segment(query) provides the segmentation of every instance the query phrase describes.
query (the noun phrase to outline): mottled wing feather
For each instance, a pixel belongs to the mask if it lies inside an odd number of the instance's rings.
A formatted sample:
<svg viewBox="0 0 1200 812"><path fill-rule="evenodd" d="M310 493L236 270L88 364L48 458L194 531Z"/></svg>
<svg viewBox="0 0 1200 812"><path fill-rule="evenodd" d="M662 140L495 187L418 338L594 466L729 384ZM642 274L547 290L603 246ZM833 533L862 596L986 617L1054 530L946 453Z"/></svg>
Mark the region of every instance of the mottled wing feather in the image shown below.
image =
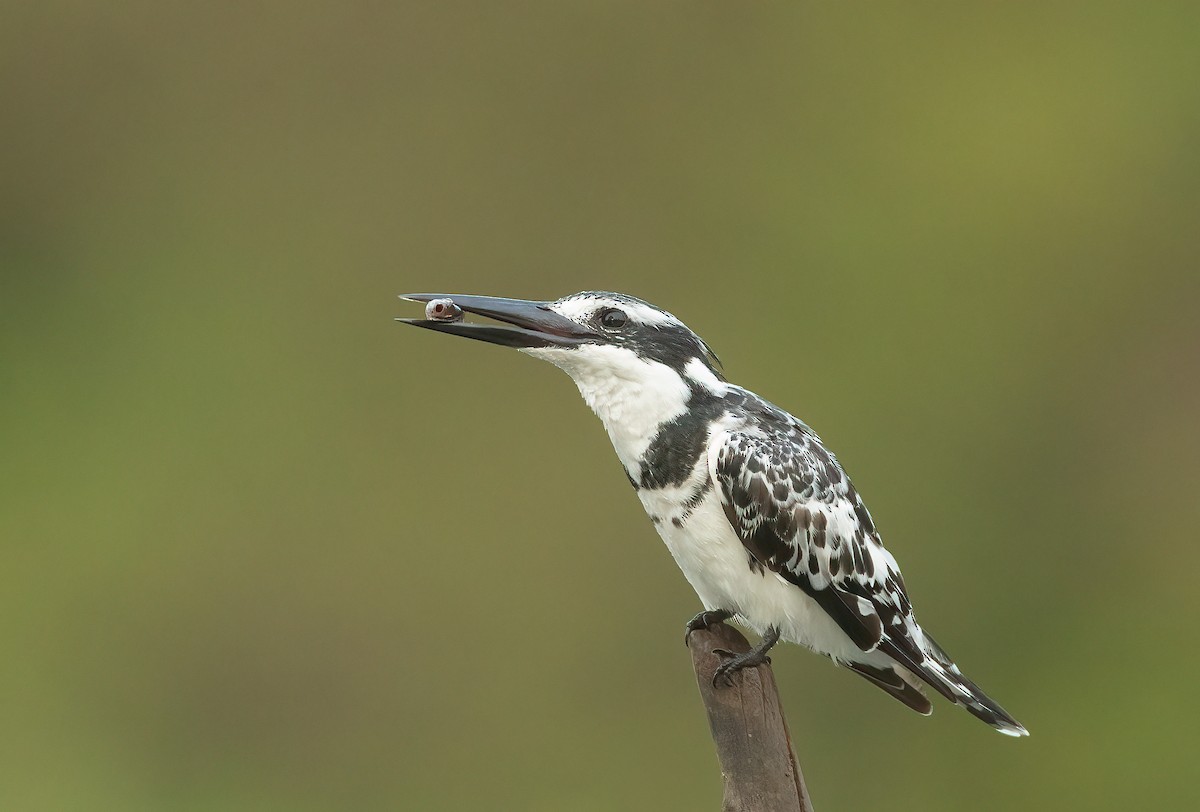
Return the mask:
<svg viewBox="0 0 1200 812"><path fill-rule="evenodd" d="M828 613L856 646L865 652L876 650L893 659L896 670L838 657L839 661L920 713L928 713L931 706L906 675L917 676L952 701L1007 735L1026 735L1026 730L964 675L937 644L917 624L896 562L883 546L867 510L840 466L807 425L763 400L747 397L743 405L745 418L740 427L722 433L711 450L714 475L726 517L748 551L749 564L757 569L768 569L803 590Z"/></svg>
<svg viewBox="0 0 1200 812"><path fill-rule="evenodd" d="M726 516L754 560L810 595L862 651L895 649L899 659L920 662L923 656L913 636L917 631L901 577L893 558L882 546L866 508L834 457L801 422L780 421L776 431L751 430L730 433L717 454L715 471Z"/></svg>

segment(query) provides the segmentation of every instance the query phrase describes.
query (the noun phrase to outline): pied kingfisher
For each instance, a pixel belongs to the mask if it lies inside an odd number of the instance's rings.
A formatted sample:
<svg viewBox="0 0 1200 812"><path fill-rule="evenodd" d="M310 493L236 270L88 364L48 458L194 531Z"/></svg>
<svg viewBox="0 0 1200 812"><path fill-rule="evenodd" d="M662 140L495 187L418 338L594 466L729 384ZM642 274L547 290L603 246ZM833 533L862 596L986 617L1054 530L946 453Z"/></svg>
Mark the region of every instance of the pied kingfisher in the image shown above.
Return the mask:
<svg viewBox="0 0 1200 812"><path fill-rule="evenodd" d="M428 303L426 319L398 319L416 326L511 347L554 364L572 377L586 402L602 421L627 475L655 527L705 608L687 624L688 633L731 618L762 636L762 643L750 652L725 659L713 681L768 660L767 652L779 639L804 645L848 668L923 715L931 713L931 704L918 688L918 679L1004 734L1026 736L1027 730L971 682L916 620L895 558L885 549L869 512L835 457L805 423L749 391L726 381L709 346L674 316L640 299L608 292L582 292L551 302L440 294L410 294L400 298ZM487 324L463 321L463 311L493 320Z"/></svg>

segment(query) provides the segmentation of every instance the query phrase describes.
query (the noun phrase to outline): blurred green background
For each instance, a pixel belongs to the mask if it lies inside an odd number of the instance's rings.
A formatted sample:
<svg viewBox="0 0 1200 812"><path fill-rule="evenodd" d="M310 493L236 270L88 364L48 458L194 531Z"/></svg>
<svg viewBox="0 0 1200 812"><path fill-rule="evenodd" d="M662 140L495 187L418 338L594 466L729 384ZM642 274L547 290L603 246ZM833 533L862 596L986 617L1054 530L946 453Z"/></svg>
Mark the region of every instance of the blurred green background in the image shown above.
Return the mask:
<svg viewBox="0 0 1200 812"><path fill-rule="evenodd" d="M924 720L860 680L795 647L774 658L791 726L818 810L1195 809L1199 436L1200 7L1195 4L1042 4L426 3L6 3L0 35L0 640L0 808L8 810L717 809L721 782L680 629L699 605L643 514L595 420L562 373L512 352L394 325L419 309L393 297L422 289L548 299L591 287L629 292L670 308L716 347L730 376L809 421L841 456L903 566L922 620L975 679L1033 731L1030 740L1006 740L940 699Z"/></svg>

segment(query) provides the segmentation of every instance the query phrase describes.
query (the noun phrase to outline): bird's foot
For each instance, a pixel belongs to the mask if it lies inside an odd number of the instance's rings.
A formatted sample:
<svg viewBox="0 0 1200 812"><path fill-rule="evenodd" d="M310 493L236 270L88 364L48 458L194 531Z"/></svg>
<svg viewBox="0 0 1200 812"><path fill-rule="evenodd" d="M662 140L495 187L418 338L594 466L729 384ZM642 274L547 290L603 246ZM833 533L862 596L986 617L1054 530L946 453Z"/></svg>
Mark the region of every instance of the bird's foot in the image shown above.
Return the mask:
<svg viewBox="0 0 1200 812"><path fill-rule="evenodd" d="M770 627L764 636L760 645L749 651L741 654L736 654L724 649L713 649L713 653L728 659L716 668L712 681L713 686L717 687L718 681L723 680L728 687L733 685L732 675L742 669L771 663L771 659L767 653L778 641L780 632L776 627Z"/></svg>
<svg viewBox="0 0 1200 812"><path fill-rule="evenodd" d="M715 670L712 682L715 688L722 679L728 687L733 685L732 674L745 668L754 667L763 664L771 664L771 658L766 654L756 650L737 655L725 649L713 649L713 653L723 657L729 658Z"/></svg>
<svg viewBox="0 0 1200 812"><path fill-rule="evenodd" d="M722 609L703 611L694 616L685 626L685 645L688 645L691 633L700 630L705 630L730 618L733 616L733 612Z"/></svg>

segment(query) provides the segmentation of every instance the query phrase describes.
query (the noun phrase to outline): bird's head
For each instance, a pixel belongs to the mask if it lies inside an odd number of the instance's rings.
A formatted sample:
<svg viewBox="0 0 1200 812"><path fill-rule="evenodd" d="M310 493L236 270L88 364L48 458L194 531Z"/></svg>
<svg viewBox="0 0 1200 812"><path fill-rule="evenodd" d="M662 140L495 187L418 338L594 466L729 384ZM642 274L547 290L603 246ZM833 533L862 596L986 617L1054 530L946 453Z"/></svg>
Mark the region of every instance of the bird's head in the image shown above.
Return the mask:
<svg viewBox="0 0 1200 812"><path fill-rule="evenodd" d="M705 342L672 314L640 299L618 293L591 291L578 293L553 301L532 301L483 296L438 294L404 294L400 298L421 303L447 302L456 315L421 319L402 318L397 320L415 326L510 347L551 362L572 374L610 375L637 380L639 366L663 365L683 375L720 378L717 358ZM493 320L485 323L466 321L462 314L473 314Z"/></svg>
<svg viewBox="0 0 1200 812"><path fill-rule="evenodd" d="M726 385L718 368L719 362L706 343L672 314L640 299L618 293L591 291L574 294L555 301L531 301L480 296L440 294L406 294L400 298L431 304L424 319L398 319L415 326L510 347L548 361L570 374L588 403L609 424L611 420L627 421L631 412L641 409L649 418L677 411L697 389L720 394ZM465 314L485 317L488 323L466 321ZM438 317L439 300L450 300L440 312L445 316Z"/></svg>

